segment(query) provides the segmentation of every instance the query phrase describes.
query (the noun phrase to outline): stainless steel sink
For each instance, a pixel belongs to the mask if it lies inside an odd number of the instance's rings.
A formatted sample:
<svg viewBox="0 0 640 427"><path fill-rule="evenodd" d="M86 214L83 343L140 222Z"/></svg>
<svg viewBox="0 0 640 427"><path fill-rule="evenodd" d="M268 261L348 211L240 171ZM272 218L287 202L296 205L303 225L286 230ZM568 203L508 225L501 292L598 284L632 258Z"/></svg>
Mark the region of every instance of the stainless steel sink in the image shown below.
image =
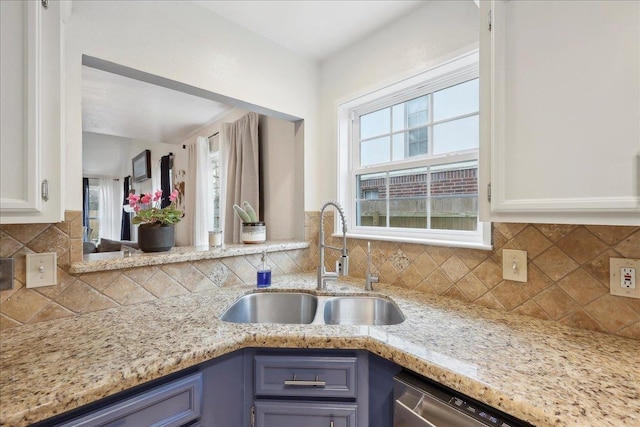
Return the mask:
<svg viewBox="0 0 640 427"><path fill-rule="evenodd" d="M405 319L404 315L393 301L375 296L318 296L301 292L260 292L244 295L234 302L219 318L224 321L238 323L306 324L351 325L392 325L402 323Z"/></svg>
<svg viewBox="0 0 640 427"><path fill-rule="evenodd" d="M309 324L313 322L317 309L318 302L317 298L313 295L305 293L287 292L265 292L245 295L234 302L221 316L221 320L230 322L241 323L266 323L289 324Z"/></svg>
<svg viewBox="0 0 640 427"><path fill-rule="evenodd" d="M329 298L324 305L324 323L335 325L392 325L401 323L406 319L398 307L392 301L385 299L376 297L356 296L349 297L339 297Z"/></svg>

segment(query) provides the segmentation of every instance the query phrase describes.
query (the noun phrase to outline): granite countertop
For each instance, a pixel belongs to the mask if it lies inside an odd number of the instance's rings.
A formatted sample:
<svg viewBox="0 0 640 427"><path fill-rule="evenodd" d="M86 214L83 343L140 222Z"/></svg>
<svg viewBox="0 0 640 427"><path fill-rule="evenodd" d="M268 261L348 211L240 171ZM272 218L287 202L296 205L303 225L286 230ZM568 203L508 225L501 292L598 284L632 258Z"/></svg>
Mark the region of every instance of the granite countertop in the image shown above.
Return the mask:
<svg viewBox="0 0 640 427"><path fill-rule="evenodd" d="M72 263L69 270L70 274L76 274L157 265L201 260L206 259L214 259L261 253L265 251L271 252L309 248L309 242L303 241L268 241L260 244L225 244L221 247L197 246L175 247L168 251L153 253L145 253L138 251L128 256L122 251L85 254L82 261Z"/></svg>
<svg viewBox="0 0 640 427"><path fill-rule="evenodd" d="M537 426L640 426L640 341L565 327L558 324L469 305L454 300L381 285L373 293L393 298L407 318L401 325L384 326L279 325L233 324L220 321L218 317L236 298L256 289L246 285L219 289L87 314L79 317L23 326L4 332L0 341L0 426L23 426L52 416L148 381L245 347L344 348L367 350ZM295 275L276 278L270 290L297 289L315 293L315 277L311 275ZM363 293L361 282L328 283L328 293Z"/></svg>

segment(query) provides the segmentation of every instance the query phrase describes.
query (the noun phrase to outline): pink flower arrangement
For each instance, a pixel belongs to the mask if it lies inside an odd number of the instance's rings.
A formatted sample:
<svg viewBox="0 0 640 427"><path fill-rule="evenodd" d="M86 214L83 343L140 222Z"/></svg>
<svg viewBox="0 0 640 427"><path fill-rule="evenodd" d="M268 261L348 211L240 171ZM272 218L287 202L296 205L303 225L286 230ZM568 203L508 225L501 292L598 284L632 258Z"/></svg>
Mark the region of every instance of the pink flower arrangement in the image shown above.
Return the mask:
<svg viewBox="0 0 640 427"><path fill-rule="evenodd" d="M171 225L179 222L184 215L183 212L176 208L176 201L179 195L179 191L175 188L169 196L170 205L160 209L160 204L162 200L162 190L157 190L153 193L148 193L141 196L131 193L128 198L129 204L136 214L132 221L135 224L152 224Z"/></svg>

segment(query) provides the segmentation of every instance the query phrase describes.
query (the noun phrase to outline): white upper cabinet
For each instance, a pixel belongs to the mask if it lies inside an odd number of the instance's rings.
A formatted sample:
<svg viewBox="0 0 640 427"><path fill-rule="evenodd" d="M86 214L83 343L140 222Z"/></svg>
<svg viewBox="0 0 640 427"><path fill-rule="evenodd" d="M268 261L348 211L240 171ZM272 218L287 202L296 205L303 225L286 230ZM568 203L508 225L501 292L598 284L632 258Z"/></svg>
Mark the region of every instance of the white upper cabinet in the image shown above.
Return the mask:
<svg viewBox="0 0 640 427"><path fill-rule="evenodd" d="M486 221L630 225L640 225L640 1L516 1L488 0L481 2L480 66L481 92L481 220Z"/></svg>
<svg viewBox="0 0 640 427"><path fill-rule="evenodd" d="M0 223L50 223L63 221L62 167L63 157L62 142L61 53L61 11L59 1L0 1L0 81Z"/></svg>

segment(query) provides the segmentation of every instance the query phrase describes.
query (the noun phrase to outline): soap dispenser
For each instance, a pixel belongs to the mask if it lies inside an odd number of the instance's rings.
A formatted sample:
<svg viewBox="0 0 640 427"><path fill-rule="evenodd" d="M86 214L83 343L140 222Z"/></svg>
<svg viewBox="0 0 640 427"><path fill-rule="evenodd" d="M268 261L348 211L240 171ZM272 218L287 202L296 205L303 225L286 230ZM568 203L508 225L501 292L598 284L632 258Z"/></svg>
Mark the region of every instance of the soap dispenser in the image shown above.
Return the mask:
<svg viewBox="0 0 640 427"><path fill-rule="evenodd" d="M257 274L257 287L262 288L271 287L271 271L270 267L266 264L267 252L265 249L262 255L261 263L258 269Z"/></svg>

